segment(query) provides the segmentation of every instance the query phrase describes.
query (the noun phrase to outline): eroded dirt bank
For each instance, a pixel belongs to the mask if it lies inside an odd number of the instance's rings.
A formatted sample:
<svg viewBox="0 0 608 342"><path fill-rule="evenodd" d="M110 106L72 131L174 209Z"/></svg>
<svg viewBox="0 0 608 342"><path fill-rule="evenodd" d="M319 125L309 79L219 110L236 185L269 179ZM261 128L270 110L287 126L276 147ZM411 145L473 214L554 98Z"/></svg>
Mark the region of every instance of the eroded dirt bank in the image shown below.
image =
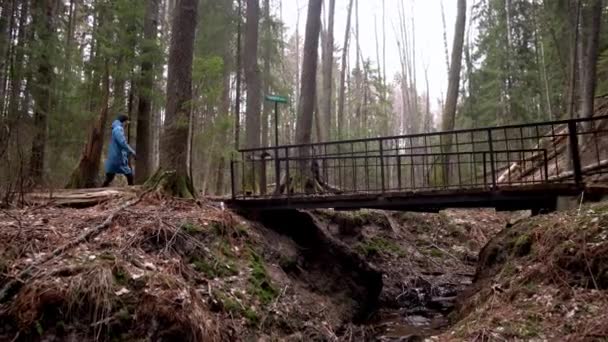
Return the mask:
<svg viewBox="0 0 608 342"><path fill-rule="evenodd" d="M529 327L544 312L532 311L533 317L520 323L527 329L518 329L516 317L529 317L524 305L549 296L569 296L569 304L559 310L577 321L570 334L601 334L592 319L583 327L582 319L604 307L606 266L604 210L598 207L571 222L569 214L557 214L522 221L511 228L504 229L510 216L484 210L446 211L439 214L420 214L373 211L345 212L326 211L304 212L289 211L239 216L212 204L150 198L117 214L108 229L34 268L26 279L16 279L23 269L47 257L57 247L78 237L83 231L104 221L116 206L105 205L81 210L42 207L0 212L0 288L13 281L18 284L0 305L0 341L72 340L231 341L403 341L430 338L434 340L466 340L481 337L548 336ZM539 273L540 260L551 260L561 268L545 266L546 273ZM566 279L567 288L541 279ZM576 227L589 227L582 238ZM586 277L585 266L592 270L593 277ZM499 314L509 318L506 325ZM555 228L559 234L545 232ZM585 249L576 247L586 241Z"/></svg>

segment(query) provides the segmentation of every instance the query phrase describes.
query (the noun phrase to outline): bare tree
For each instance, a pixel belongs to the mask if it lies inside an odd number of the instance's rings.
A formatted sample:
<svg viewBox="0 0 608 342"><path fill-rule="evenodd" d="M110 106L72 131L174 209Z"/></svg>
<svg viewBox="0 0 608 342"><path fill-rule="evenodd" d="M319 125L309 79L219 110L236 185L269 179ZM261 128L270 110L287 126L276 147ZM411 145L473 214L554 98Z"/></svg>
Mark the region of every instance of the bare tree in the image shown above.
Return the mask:
<svg viewBox="0 0 608 342"><path fill-rule="evenodd" d="M446 100L443 116L443 120L442 125L443 131L450 131L454 130L458 98L462 60L466 19L466 0L458 0L458 6L451 62L450 67L448 90ZM449 158L444 156L443 180L445 185L449 183ZM444 153L449 153L452 149L452 136L448 134L444 142Z"/></svg>
<svg viewBox="0 0 608 342"><path fill-rule="evenodd" d="M330 140L331 128L332 106L332 99L333 89L332 91L333 77L334 49L334 27L335 5L335 0L329 0L328 21L323 51L323 96L321 96L323 117L323 129L321 129L321 136L319 137L321 141L326 141Z"/></svg>
<svg viewBox="0 0 608 342"><path fill-rule="evenodd" d="M587 47L585 57L582 90L582 99L581 116L586 118L593 116L594 110L594 103L595 91L597 80L597 66L599 47L599 41L603 2L602 0L593 0L589 11L591 18L590 17Z"/></svg>
<svg viewBox="0 0 608 342"><path fill-rule="evenodd" d="M575 8L572 15L570 15L571 26L570 28L571 34L570 57L569 83L568 110L568 118L575 118L576 98L576 69L578 58L579 58L577 49L579 44L579 30L581 6L580 0L575 0Z"/></svg>
<svg viewBox="0 0 608 342"><path fill-rule="evenodd" d="M349 43L351 24L351 20L353 4L354 0L350 0L348 8L347 22L346 24L344 44L342 54L341 72L340 81L340 90L338 104L338 126L337 124L338 132L338 137L339 139L343 137L344 123L345 96L346 88L346 75L348 71L347 65L347 61L349 48Z"/></svg>
<svg viewBox="0 0 608 342"><path fill-rule="evenodd" d="M235 61L236 59L236 86L235 92L236 94L235 99L234 120L235 150L238 150L240 147L240 124L241 102L241 89L242 71L241 46L242 26L241 22L242 10L242 0L238 0L237 21L237 29L236 52Z"/></svg>

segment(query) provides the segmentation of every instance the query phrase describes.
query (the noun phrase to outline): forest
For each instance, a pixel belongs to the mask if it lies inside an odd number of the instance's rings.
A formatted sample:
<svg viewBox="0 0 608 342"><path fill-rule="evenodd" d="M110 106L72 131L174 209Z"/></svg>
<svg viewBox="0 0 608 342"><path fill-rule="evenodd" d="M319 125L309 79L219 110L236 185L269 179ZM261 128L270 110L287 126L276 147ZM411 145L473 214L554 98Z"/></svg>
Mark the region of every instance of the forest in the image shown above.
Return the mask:
<svg viewBox="0 0 608 342"><path fill-rule="evenodd" d="M279 110L279 144L285 144L405 134L591 116L595 97L607 92L608 48L603 2L599 0L509 0L441 1L441 7L458 6L455 27L446 27L445 13L435 13L443 19L443 39L431 42L445 50L445 65L425 65L426 70L439 67L450 84L441 98L430 97L428 78L416 40L416 16L409 1L376 4L382 16L375 17L375 51L361 49L359 1L319 0L299 4L296 24L282 22L283 4L280 0L199 1L149 0L50 0L38 1L4 0L0 8L0 132L1 183L4 194L19 187L96 187L101 183L110 122L121 112L132 118L126 137L139 156L133 163L137 183L141 184L160 168L177 170L192 180L193 189L204 194L224 195L229 192L229 163L232 153L240 148L271 146L274 142L274 104L265 100L267 95L278 94L290 100ZM387 46L397 46L399 69L395 75L386 72ZM336 3L347 8L346 28L334 25ZM386 21L387 11L399 20ZM453 41L448 41L448 31L455 33Z"/></svg>
<svg viewBox="0 0 608 342"><path fill-rule="evenodd" d="M608 59L608 4L601 0L0 0L0 341L605 341L608 337Z"/></svg>

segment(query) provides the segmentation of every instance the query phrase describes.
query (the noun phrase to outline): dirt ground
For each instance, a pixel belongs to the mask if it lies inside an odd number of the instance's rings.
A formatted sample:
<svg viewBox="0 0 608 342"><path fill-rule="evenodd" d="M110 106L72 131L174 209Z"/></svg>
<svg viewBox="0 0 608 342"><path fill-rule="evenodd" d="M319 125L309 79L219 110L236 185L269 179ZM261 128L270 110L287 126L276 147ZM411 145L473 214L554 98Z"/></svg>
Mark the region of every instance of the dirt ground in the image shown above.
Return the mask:
<svg viewBox="0 0 608 342"><path fill-rule="evenodd" d="M488 210L454 210L431 214L373 211L343 212L329 211L269 213L244 217L231 212L217 202L176 200L151 196L119 212L117 208L133 198L121 198L90 208L79 209L42 206L0 211L0 341L358 341L463 340L500 340L573 336L606 336L601 320L606 321L606 261L604 207L593 207L579 215L557 214L522 220L508 229L503 228L521 214L503 214ZM584 270L587 261L595 276L589 277ZM563 325L562 316L568 318L571 325ZM109 226L102 225L114 214ZM554 330L557 325L570 330ZM554 228L559 234L547 233Z"/></svg>

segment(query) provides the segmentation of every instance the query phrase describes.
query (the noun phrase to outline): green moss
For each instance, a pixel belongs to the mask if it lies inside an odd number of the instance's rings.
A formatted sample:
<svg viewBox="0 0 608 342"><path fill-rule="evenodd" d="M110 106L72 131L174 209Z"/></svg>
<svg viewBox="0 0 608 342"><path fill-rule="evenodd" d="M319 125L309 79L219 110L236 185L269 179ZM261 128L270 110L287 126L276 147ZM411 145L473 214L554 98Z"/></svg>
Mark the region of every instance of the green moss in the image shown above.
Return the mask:
<svg viewBox="0 0 608 342"><path fill-rule="evenodd" d="M248 321L250 325L254 326L258 325L260 320L258 315L253 309L249 308L247 308L244 312L244 316Z"/></svg>
<svg viewBox="0 0 608 342"><path fill-rule="evenodd" d="M236 256L233 251L230 244L227 241L223 240L222 240L219 245L219 251L226 257L230 259L236 259Z"/></svg>
<svg viewBox="0 0 608 342"><path fill-rule="evenodd" d="M263 304L269 304L278 294L278 290L273 286L271 281L266 272L263 259L258 254L251 250L251 259L250 264L252 271L249 279L250 289L251 293L257 297Z"/></svg>
<svg viewBox="0 0 608 342"><path fill-rule="evenodd" d="M247 237L249 236L248 227L245 225L243 224L239 224L234 227L235 231L238 237Z"/></svg>
<svg viewBox="0 0 608 342"><path fill-rule="evenodd" d="M539 326L540 322L538 318L534 316L529 316L527 320L519 327L518 332L520 336L520 337L527 338L531 338L538 337L540 334L540 328Z"/></svg>
<svg viewBox="0 0 608 342"><path fill-rule="evenodd" d="M375 237L371 239L360 243L354 249L365 256L372 256L377 255L381 253L393 254L401 257L405 256L405 252L396 244L380 237Z"/></svg>
<svg viewBox="0 0 608 342"><path fill-rule="evenodd" d="M529 235L523 234L518 237L514 243L514 254L520 257L528 255L531 251L532 245L532 239Z"/></svg>
<svg viewBox="0 0 608 342"><path fill-rule="evenodd" d="M224 262L216 261L211 263L201 258L195 256L190 258L190 262L193 266L196 271L205 274L209 278L220 278L237 275L238 272L234 263L228 261Z"/></svg>
<svg viewBox="0 0 608 342"><path fill-rule="evenodd" d="M515 274L516 273L516 269L513 264L512 264L509 262L507 262L503 268L502 271L502 275L508 277L509 277Z"/></svg>
<svg viewBox="0 0 608 342"><path fill-rule="evenodd" d="M194 223L188 222L184 222L180 227L181 230L188 234L192 235L203 232L204 230L201 226Z"/></svg>
<svg viewBox="0 0 608 342"><path fill-rule="evenodd" d="M115 315L118 320L122 322L128 322L132 320L132 315L127 308L122 308L119 312L115 313L117 314Z"/></svg>
<svg viewBox="0 0 608 342"><path fill-rule="evenodd" d="M114 282L118 285L122 286L126 286L128 283L130 278L128 272L127 272L121 267L117 267L119 266L113 268L112 272L113 274Z"/></svg>
<svg viewBox="0 0 608 342"><path fill-rule="evenodd" d="M115 255L114 255L109 252L106 251L102 253L99 256L100 259L103 260L113 261L116 260L116 259Z"/></svg>
<svg viewBox="0 0 608 342"><path fill-rule="evenodd" d="M44 334L44 330L40 321L36 321L35 323L35 327L36 331L40 337L41 336Z"/></svg>
<svg viewBox="0 0 608 342"><path fill-rule="evenodd" d="M285 256L281 256L279 262L280 267L284 270L287 271L293 270L297 268L297 259L295 258Z"/></svg>
<svg viewBox="0 0 608 342"><path fill-rule="evenodd" d="M241 316L247 319L248 323L251 325L257 325L259 322L259 317L257 313L250 307L246 307L241 304L236 300L223 293L215 290L213 294L216 299L220 301L223 310L228 313L235 315Z"/></svg>
<svg viewBox="0 0 608 342"><path fill-rule="evenodd" d="M440 258L444 256L444 253L440 250L437 248L434 247L430 249L429 254L433 257Z"/></svg>

